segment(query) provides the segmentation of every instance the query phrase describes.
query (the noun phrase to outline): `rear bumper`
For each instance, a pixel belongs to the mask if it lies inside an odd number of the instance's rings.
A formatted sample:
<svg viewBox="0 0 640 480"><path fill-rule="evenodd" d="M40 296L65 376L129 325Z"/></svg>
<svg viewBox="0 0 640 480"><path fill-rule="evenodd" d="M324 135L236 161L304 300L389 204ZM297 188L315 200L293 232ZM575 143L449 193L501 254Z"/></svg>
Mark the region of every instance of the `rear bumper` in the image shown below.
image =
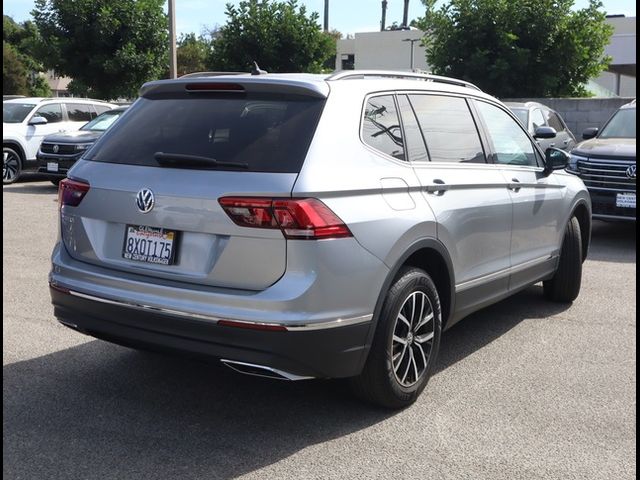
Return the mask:
<svg viewBox="0 0 640 480"><path fill-rule="evenodd" d="M51 293L57 319L90 335L123 344L149 345L274 368L300 376L331 378L357 375L361 371L369 348L372 314L388 270L386 266L361 247L352 237L321 242L292 241L288 248L288 270L275 284L261 291L240 290L173 281L106 268L72 258L60 241L53 250L49 281L54 287Z"/></svg>
<svg viewBox="0 0 640 480"><path fill-rule="evenodd" d="M355 376L361 371L368 349L365 344L370 325L369 321L339 327L286 331L267 331L219 325L216 321L137 308L61 291L55 288L49 288L56 318L70 328L101 339L132 347L152 347L171 351L261 365L302 377L335 378Z"/></svg>

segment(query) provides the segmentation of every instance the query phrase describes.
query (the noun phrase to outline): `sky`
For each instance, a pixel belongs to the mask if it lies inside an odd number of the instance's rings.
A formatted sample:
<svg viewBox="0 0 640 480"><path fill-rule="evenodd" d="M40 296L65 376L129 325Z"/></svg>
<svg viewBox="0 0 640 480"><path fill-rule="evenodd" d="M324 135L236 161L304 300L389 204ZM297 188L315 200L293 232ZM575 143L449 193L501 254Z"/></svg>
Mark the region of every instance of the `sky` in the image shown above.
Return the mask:
<svg viewBox="0 0 640 480"><path fill-rule="evenodd" d="M381 11L381 0L330 0L329 23L330 29L336 29L345 35L360 32L379 31ZM178 34L191 32L199 34L217 25L222 25L226 22L225 7L227 3L238 4L240 0L176 0L176 29ZM17 23L31 18L30 12L34 6L34 0L3 0L3 14L11 16ZM636 16L635 0L603 0L604 10L609 14L624 14L628 16ZM387 25L391 25L394 21L401 24L404 0L388 0L387 19ZM320 14L319 23L323 23L324 0L299 0L299 4L305 5L310 12L314 11ZM421 0L410 0L409 20L421 16L425 12ZM582 8L588 5L588 0L576 0L573 8ZM445 3L441 0L438 4Z"/></svg>

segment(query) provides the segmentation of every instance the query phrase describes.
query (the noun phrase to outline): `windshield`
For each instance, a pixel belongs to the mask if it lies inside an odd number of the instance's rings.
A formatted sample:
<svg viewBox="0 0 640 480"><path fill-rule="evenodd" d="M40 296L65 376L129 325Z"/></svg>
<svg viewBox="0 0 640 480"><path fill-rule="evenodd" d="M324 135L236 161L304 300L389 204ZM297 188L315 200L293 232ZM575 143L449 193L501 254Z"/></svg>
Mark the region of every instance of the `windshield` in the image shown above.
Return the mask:
<svg viewBox="0 0 640 480"><path fill-rule="evenodd" d="M605 126L599 136L599 138L636 138L636 108L628 108L624 109L618 110L611 119Z"/></svg>
<svg viewBox="0 0 640 480"><path fill-rule="evenodd" d="M108 111L100 115L89 122L83 126L80 130L87 131L97 131L99 132L104 131L112 125L125 111L119 110L114 111Z"/></svg>
<svg viewBox="0 0 640 480"><path fill-rule="evenodd" d="M512 111L526 128L528 128L528 110L526 109L511 109Z"/></svg>
<svg viewBox="0 0 640 480"><path fill-rule="evenodd" d="M169 155L172 168L195 168L193 157L204 157L215 160L206 165L200 159L196 162L200 168L215 168L223 163L236 164L239 169L250 171L299 173L324 105L324 101L311 98L285 95L226 95L164 96L152 99L144 97L137 100L122 118L100 138L85 159L102 162L159 167L158 154L162 154L163 163Z"/></svg>
<svg viewBox="0 0 640 480"><path fill-rule="evenodd" d="M3 123L20 123L24 121L27 116L33 109L37 105L33 104L13 103L3 103Z"/></svg>

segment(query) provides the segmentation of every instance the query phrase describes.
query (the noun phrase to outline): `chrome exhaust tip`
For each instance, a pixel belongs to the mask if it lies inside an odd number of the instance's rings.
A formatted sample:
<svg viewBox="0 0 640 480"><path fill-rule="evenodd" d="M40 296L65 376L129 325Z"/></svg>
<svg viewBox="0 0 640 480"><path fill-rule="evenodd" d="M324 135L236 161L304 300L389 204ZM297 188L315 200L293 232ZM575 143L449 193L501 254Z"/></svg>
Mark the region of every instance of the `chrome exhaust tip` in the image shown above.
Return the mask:
<svg viewBox="0 0 640 480"><path fill-rule="evenodd" d="M249 375L264 377L274 379L292 381L311 379L314 377L296 375L285 371L266 366L231 360L225 359L220 359L221 363L237 372Z"/></svg>

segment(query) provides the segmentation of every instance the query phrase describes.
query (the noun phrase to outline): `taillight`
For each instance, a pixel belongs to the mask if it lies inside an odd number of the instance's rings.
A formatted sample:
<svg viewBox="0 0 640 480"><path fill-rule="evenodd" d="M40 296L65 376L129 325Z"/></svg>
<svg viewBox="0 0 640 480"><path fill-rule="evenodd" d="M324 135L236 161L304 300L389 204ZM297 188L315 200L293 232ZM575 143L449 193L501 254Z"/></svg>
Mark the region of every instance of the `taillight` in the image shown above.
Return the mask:
<svg viewBox="0 0 640 480"><path fill-rule="evenodd" d="M91 187L88 183L66 178L61 181L59 185L58 198L59 207L68 206L77 207Z"/></svg>
<svg viewBox="0 0 640 480"><path fill-rule="evenodd" d="M232 220L238 225L245 227L277 229L281 229L285 237L291 239L319 239L348 237L352 236L351 232L338 216L319 200L314 198L294 199L270 199L250 197L224 197L219 199L219 203Z"/></svg>

